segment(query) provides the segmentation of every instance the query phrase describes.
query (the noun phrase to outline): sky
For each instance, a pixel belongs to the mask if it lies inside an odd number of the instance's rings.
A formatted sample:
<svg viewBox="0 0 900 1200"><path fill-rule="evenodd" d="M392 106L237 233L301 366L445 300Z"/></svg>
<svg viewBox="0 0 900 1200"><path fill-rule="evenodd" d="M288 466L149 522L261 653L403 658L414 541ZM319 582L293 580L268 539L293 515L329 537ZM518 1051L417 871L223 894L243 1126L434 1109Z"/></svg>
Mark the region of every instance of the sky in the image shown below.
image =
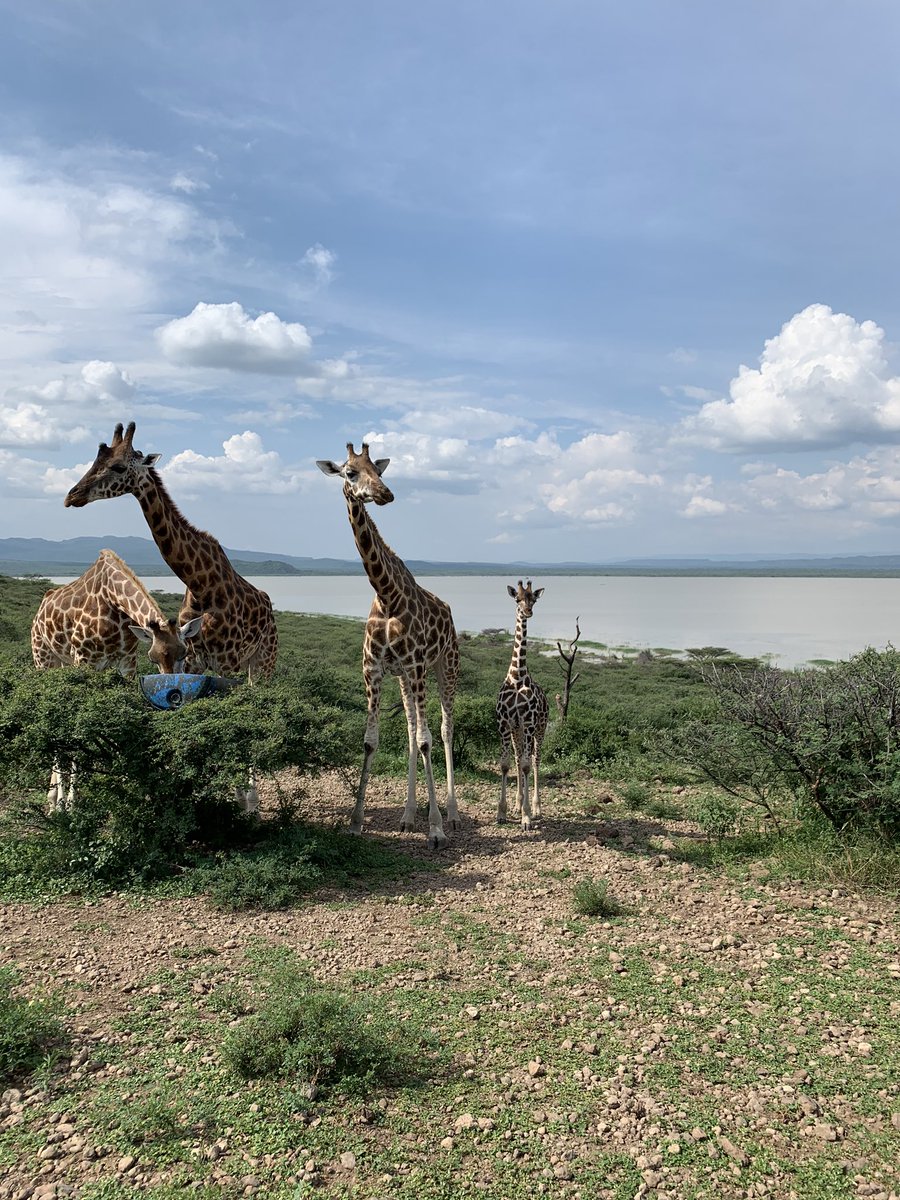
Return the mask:
<svg viewBox="0 0 900 1200"><path fill-rule="evenodd" d="M557 0L281 2L85 0L0 2L0 538L147 534L140 508L131 497L65 510L61 499L120 421L137 421L136 448L161 454L162 477L186 517L230 547L349 559L355 554L339 483L316 470L315 459L343 461L348 440L386 458L395 504L376 510L379 527L401 556L447 560L590 562L650 555L897 553L900 536L900 153L898 147L900 9L888 0L762 2Z"/></svg>

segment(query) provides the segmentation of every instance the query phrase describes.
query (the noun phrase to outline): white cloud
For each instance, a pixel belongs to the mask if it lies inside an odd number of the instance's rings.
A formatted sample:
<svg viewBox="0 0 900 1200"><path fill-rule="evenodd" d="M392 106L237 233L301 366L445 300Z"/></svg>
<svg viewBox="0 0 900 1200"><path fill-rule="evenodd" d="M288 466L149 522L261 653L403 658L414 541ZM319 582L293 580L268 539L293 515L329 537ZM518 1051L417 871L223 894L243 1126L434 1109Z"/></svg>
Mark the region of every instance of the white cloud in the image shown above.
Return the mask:
<svg viewBox="0 0 900 1200"><path fill-rule="evenodd" d="M871 321L858 322L846 314L835 313L824 304L813 304L789 320L777 336L767 341L757 370L741 365L738 376L730 383L730 398L705 403L696 414L682 422L679 437L716 449L738 451L774 447L786 449L846 445L856 441L881 442L900 439L900 379L890 375L883 350L884 331Z"/></svg>
<svg viewBox="0 0 900 1200"><path fill-rule="evenodd" d="M337 258L336 254L319 243L317 243L307 249L301 261L304 266L310 268L318 285L323 286L331 282L334 276L334 268Z"/></svg>
<svg viewBox="0 0 900 1200"><path fill-rule="evenodd" d="M0 405L0 446L13 447L36 447L55 448L69 441L79 441L88 436L88 432L83 426L74 426L40 405L25 402L14 405Z"/></svg>
<svg viewBox="0 0 900 1200"><path fill-rule="evenodd" d="M64 495L89 467L89 463L64 470L54 467L49 463L28 458L9 450L0 449L0 476L3 493L34 498L43 498L54 495Z"/></svg>
<svg viewBox="0 0 900 1200"><path fill-rule="evenodd" d="M416 409L406 414L401 421L403 425L420 432L441 436L454 436L466 439L479 439L499 436L511 430L533 427L531 423L519 417L477 406L465 404L448 409L444 407L426 410Z"/></svg>
<svg viewBox="0 0 900 1200"><path fill-rule="evenodd" d="M52 380L42 385L8 389L0 406L0 445L13 446L56 447L64 443L83 440L90 435L87 428L79 420L86 422L101 409L110 409L125 400L132 401L135 394L135 385L126 372L111 362L92 360L84 365L77 376Z"/></svg>
<svg viewBox="0 0 900 1200"><path fill-rule="evenodd" d="M706 517L713 517L722 515L729 511L729 506L725 503L708 496L698 494L691 497L687 505L682 511L683 516L690 519Z"/></svg>
<svg viewBox="0 0 900 1200"><path fill-rule="evenodd" d="M170 188L175 191L183 192L189 195L195 194L199 191L208 190L209 184L201 180L198 180L182 172L177 172L170 181Z"/></svg>
<svg viewBox="0 0 900 1200"><path fill-rule="evenodd" d="M188 316L172 320L157 330L157 336L165 357L178 364L277 375L317 374L319 369L308 360L312 342L304 325L282 321L274 312L265 312L252 319L238 302L215 304L200 302Z"/></svg>
<svg viewBox="0 0 900 1200"><path fill-rule="evenodd" d="M227 439L223 444L223 454L219 456L205 456L189 449L177 454L163 469L167 483L184 495L196 495L199 490L212 488L233 494L244 492L268 494L284 494L298 491L302 487L304 476L300 470L285 465L276 451L265 451L260 434L248 430Z"/></svg>

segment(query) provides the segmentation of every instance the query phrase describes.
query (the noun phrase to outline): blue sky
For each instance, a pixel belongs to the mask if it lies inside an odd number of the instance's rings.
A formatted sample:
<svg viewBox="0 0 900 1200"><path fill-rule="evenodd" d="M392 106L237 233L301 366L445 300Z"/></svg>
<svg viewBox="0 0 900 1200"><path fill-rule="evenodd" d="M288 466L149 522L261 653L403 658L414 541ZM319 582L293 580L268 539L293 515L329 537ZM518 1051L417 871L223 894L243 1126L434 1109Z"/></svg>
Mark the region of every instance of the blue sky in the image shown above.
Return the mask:
<svg viewBox="0 0 900 1200"><path fill-rule="evenodd" d="M313 465L366 438L389 467L396 503L377 515L389 542L410 558L592 560L647 554L896 552L900 512L900 302L897 295L900 162L896 147L899 11L894 4L591 2L389 3L78 2L0 3L0 537L145 533L139 507L130 499L64 511L61 498L118 420L137 420L136 446L163 453L164 478L186 515L230 546L349 558L354 553L339 489Z"/></svg>

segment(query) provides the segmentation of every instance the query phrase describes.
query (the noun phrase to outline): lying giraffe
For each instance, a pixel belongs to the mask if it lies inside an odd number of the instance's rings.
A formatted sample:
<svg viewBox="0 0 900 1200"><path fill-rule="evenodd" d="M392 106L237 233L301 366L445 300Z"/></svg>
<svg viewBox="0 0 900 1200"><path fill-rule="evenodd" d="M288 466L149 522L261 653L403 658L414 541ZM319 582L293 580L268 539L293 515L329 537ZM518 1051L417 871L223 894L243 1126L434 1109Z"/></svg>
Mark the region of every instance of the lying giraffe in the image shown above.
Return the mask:
<svg viewBox="0 0 900 1200"><path fill-rule="evenodd" d="M538 819L541 815L538 774L541 748L549 717L549 706L544 691L529 675L526 662L527 640L527 621L533 614L534 605L543 593L543 587L533 591L530 580L525 587L520 579L517 589L507 586L508 593L516 602L516 618L515 635L510 667L499 693L496 710L501 741L501 789L497 815L498 823L505 822L507 813L507 781L512 747L516 766L517 786L515 814L521 813L522 830L531 829L532 815ZM528 775L533 767L534 797L533 812L528 790Z"/></svg>
<svg viewBox="0 0 900 1200"><path fill-rule="evenodd" d="M127 676L136 674L139 642L146 642L150 660L162 674L178 671L188 651L187 642L199 632L200 618L194 618L179 627L165 616L135 574L112 550L103 549L96 560L79 578L45 593L32 623L31 640L34 665L39 670L67 665L84 665L98 670L115 669ZM54 764L48 796L50 811L56 811L73 798L73 782L65 789L59 765Z"/></svg>
<svg viewBox="0 0 900 1200"><path fill-rule="evenodd" d="M441 734L444 745L448 787L447 816L451 829L459 828L459 817L455 795L452 752L453 729L453 706L459 667L458 641L449 605L419 586L400 557L387 545L366 510L366 504L388 505L394 496L380 478L390 459L370 460L368 445L364 443L358 456L349 442L346 461L340 466L329 460L316 461L323 473L343 478L343 491L357 547L375 594L365 629L363 659L368 714L364 742L364 759L350 830L358 834L362 829L365 795L371 763L378 745L381 692L384 674L398 676L408 727L409 756L407 797L400 830L412 830L415 826L417 749L423 760L429 800L429 848L440 849L447 844L434 784L431 759L432 736L426 720L426 671L431 668L436 676L442 712Z"/></svg>

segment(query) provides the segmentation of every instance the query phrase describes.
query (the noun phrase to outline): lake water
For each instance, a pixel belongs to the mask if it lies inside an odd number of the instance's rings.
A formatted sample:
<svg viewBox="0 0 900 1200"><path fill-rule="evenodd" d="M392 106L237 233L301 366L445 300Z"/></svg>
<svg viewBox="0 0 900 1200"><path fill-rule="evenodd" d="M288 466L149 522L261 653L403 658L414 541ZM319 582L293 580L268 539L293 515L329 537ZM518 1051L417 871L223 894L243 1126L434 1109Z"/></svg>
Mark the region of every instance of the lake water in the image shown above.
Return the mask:
<svg viewBox="0 0 900 1200"><path fill-rule="evenodd" d="M576 617L580 617L582 639L617 647L682 649L715 644L751 656L772 655L777 665L788 667L814 659L843 659L871 644L879 649L893 641L900 645L900 578L760 577L546 576L533 581L546 589L528 626L531 637L569 640L574 634ZM252 577L253 584L268 592L277 610L366 617L373 593L365 576ZM458 629L476 632L489 627L513 628L514 606L506 591L508 580L500 576L424 576L418 581L450 604ZM145 578L148 588L178 591L178 581L171 577Z"/></svg>

